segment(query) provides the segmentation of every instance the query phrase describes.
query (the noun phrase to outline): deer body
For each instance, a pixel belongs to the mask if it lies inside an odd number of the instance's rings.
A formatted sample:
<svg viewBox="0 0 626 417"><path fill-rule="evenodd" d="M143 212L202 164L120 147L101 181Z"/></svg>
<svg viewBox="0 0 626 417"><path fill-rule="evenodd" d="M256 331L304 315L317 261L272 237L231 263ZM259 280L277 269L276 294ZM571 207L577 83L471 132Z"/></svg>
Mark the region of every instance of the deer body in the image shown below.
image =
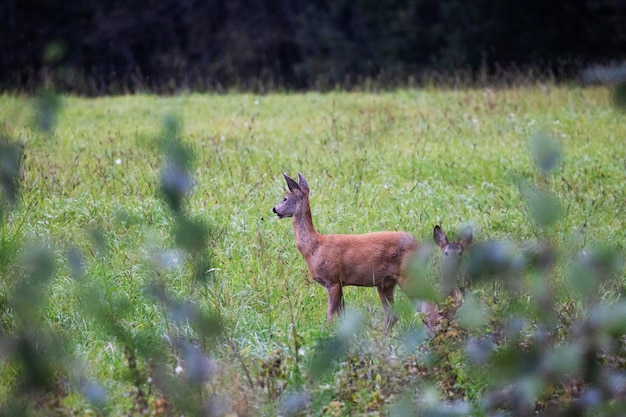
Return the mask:
<svg viewBox="0 0 626 417"><path fill-rule="evenodd" d="M298 245L302 254L311 254L306 257L309 270L316 281L329 285L337 283L344 285L365 286L369 287L383 285L386 279L396 281L401 278L407 255L413 253L417 248L417 243L410 234L402 232L378 232L373 233L354 235L342 235L338 234L320 235L313 246L308 250Z"/></svg>
<svg viewBox="0 0 626 417"><path fill-rule="evenodd" d="M399 232L380 232L357 235L319 235L312 246L296 245L305 258L309 271L314 280L326 287L336 284L371 287L387 286L400 280L405 267L407 255L414 252L417 248L417 244L410 234Z"/></svg>
<svg viewBox="0 0 626 417"><path fill-rule="evenodd" d="M392 310L395 284L405 287L407 267L418 248L418 243L409 233L392 231L357 234L319 234L313 224L308 196L310 188L300 173L298 183L286 175L284 176L290 191L281 203L272 208L279 218L292 217L296 245L304 258L312 278L326 288L329 296L327 314L328 321L344 307L342 289L345 285L376 287L386 314L386 325L391 325L397 320Z"/></svg>

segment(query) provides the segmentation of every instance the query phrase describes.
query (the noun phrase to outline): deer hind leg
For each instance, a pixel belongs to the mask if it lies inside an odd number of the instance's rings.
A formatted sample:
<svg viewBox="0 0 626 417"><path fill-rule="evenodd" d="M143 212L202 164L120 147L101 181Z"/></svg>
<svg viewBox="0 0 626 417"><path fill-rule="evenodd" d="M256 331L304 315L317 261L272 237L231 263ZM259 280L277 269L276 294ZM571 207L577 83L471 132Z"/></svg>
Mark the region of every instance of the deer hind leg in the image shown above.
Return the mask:
<svg viewBox="0 0 626 417"><path fill-rule="evenodd" d="M328 299L327 318L330 322L336 314L341 313L344 309L344 303L342 291L342 287L340 284L330 285L327 289L328 293Z"/></svg>
<svg viewBox="0 0 626 417"><path fill-rule="evenodd" d="M388 329L392 327L396 323L398 319L393 311L394 295L394 291L395 283L391 283L385 282L377 287L378 292L380 300L384 310L385 318L385 328Z"/></svg>

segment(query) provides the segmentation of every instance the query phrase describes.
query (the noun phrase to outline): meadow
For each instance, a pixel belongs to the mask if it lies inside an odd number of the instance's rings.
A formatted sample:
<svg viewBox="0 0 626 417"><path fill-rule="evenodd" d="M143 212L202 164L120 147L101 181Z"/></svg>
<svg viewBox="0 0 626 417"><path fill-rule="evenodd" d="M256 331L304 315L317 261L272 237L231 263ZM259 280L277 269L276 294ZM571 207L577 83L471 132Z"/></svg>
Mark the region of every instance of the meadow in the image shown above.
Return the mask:
<svg viewBox="0 0 626 417"><path fill-rule="evenodd" d="M612 106L608 88L544 85L505 89L411 90L377 93L250 94L39 98L14 95L0 95L1 134L23 152L18 203L4 206L0 227L0 401L3 415L410 415L416 407L436 415L490 415L504 410L514 416L555 406L558 411L580 406L586 388L598 382L585 373L587 353L618 381L611 386L624 386L623 326L615 324L622 308L626 155L626 116ZM375 289L350 287L344 291L348 310L344 320L326 323L326 291L310 277L294 241L290 219L277 220L271 210L287 189L281 173L295 176L299 171L308 179L314 224L321 233L359 233L382 230L406 230L429 247L434 225L439 224L453 237L470 224L476 242L506 242L505 267L473 284L464 321L452 313L441 328L429 333L405 296L397 290L398 323L387 334L383 329L383 313ZM535 373L509 365L531 351L534 362L557 357L571 358L568 364ZM575 329L590 327L613 343L578 343ZM422 269L433 283L441 255L434 249ZM534 270L518 254L530 246L540 265ZM612 323L588 325L592 310ZM580 255L597 254L593 268L586 269ZM507 401L498 402L493 392L508 385ZM621 390L610 397L612 407L624 407ZM584 405L585 412L607 406L600 401ZM168 183L178 194L168 201ZM173 162L180 175L168 177ZM554 266L542 268L544 254Z"/></svg>

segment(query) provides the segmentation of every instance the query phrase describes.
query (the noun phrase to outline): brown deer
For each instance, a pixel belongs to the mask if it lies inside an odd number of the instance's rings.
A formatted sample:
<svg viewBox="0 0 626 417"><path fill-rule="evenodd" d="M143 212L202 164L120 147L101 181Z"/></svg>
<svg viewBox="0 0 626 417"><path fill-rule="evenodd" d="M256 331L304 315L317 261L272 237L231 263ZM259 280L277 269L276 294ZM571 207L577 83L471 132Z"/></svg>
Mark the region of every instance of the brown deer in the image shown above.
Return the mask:
<svg viewBox="0 0 626 417"><path fill-rule="evenodd" d="M455 305L458 306L462 301L466 287L465 281L462 287L458 286L459 271L463 254L472 241L472 233L471 228L465 229L458 240L450 242L445 233L437 224L433 232L433 238L436 245L440 247L444 256L441 263L440 274L440 287L444 295L452 297ZM430 311L431 321L433 316L438 319L439 315L439 310L437 306L433 304ZM427 324L431 327L432 322Z"/></svg>
<svg viewBox="0 0 626 417"><path fill-rule="evenodd" d="M327 289L328 295L327 317L329 321L344 308L342 287L347 285L371 287L376 287L385 313L385 328L391 326L398 320L393 311L394 289L397 283L412 301L417 298L412 292L406 270L420 246L411 234L398 231L389 231L360 234L319 234L314 227L309 200L309 187L304 177L298 173L298 182L283 173L289 190L282 201L272 209L279 218L293 217L293 223L296 245L304 258L312 278ZM427 325L436 322L438 310L434 304L425 301L422 305ZM449 248L450 253L457 253L454 248Z"/></svg>
<svg viewBox="0 0 626 417"><path fill-rule="evenodd" d="M449 293L458 287L456 282L463 253L472 242L472 231L468 227L457 241L450 242L447 237L444 231L438 225L434 227L433 236L435 244L440 247L444 256L441 266L441 273L442 289L444 293Z"/></svg>

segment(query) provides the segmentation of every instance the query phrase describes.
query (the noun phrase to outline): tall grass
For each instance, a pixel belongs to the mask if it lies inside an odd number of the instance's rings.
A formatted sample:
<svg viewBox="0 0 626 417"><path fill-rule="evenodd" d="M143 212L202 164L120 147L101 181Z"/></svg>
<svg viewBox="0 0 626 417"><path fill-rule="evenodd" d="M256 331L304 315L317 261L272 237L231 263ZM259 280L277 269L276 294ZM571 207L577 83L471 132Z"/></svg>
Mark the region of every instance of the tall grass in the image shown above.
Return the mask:
<svg viewBox="0 0 626 417"><path fill-rule="evenodd" d="M161 398L153 358L162 357L174 381L178 367L186 371L193 366L192 343L181 348L172 339L195 341L209 354L211 378L200 378L208 397L219 399L210 413L274 414L290 408L280 399L302 399L309 414L394 410L401 398L400 369L386 366L387 356L342 368L335 380L355 383L353 394L337 392L327 374L320 374L328 389L306 385L317 369L332 369L332 362L314 360L320 350L343 357L352 339L325 322L326 291L311 280L295 244L290 222L275 220L270 209L283 197L282 173L303 173L309 182L314 223L322 233L357 233L380 230L407 230L424 242L432 241L432 225L441 224L452 236L464 225L472 225L477 242L491 240L542 242L558 247L558 266L550 277L559 310L573 304L576 312L586 311L565 273L581 253L602 244L623 251L626 234L623 219L626 126L623 115L611 107L611 93L602 88L556 87L546 85L520 89L443 91L412 90L378 94L357 93L240 95L125 96L90 99L65 96L33 107L33 98L6 95L0 98L0 118L6 136L22 144L24 151L19 204L5 213L0 229L0 263L3 333L7 338L20 322L10 298L20 291L21 270L38 255L50 279L42 284L42 302L32 306L38 325L62 337L63 357L72 363L54 383L67 383L67 391L53 390L56 408L81 414L96 404L95 413L117 415L148 410L165 415L184 409L180 402ZM375 290L349 287L345 293L347 306L363 312L355 316L366 336L363 349L393 355L414 345L407 342L422 326L407 299L398 293L400 323L382 338L383 314ZM171 151L188 155L181 169L189 172L193 187L180 195L180 214L163 195L163 175ZM528 191L541 190L560 210L554 222L537 222L536 208L529 202ZM537 169L533 139L554 144L561 159L545 173ZM19 375L15 362L4 360L1 372L0 403L7 403ZM607 304L622 296L623 273L619 267L618 283L589 289ZM477 401L484 388L482 376L459 379L463 395ZM501 283L477 285L487 307L497 297L506 298ZM521 309L533 309L536 296L530 285L514 296ZM376 397L359 398L372 387L354 382L377 380L390 388ZM147 348L161 349L169 343L173 348L163 356L140 355ZM42 105L52 106L53 119L38 120ZM163 138L172 136L180 151L167 147ZM214 324L204 328L197 316ZM168 132L168 120L178 124Z"/></svg>

